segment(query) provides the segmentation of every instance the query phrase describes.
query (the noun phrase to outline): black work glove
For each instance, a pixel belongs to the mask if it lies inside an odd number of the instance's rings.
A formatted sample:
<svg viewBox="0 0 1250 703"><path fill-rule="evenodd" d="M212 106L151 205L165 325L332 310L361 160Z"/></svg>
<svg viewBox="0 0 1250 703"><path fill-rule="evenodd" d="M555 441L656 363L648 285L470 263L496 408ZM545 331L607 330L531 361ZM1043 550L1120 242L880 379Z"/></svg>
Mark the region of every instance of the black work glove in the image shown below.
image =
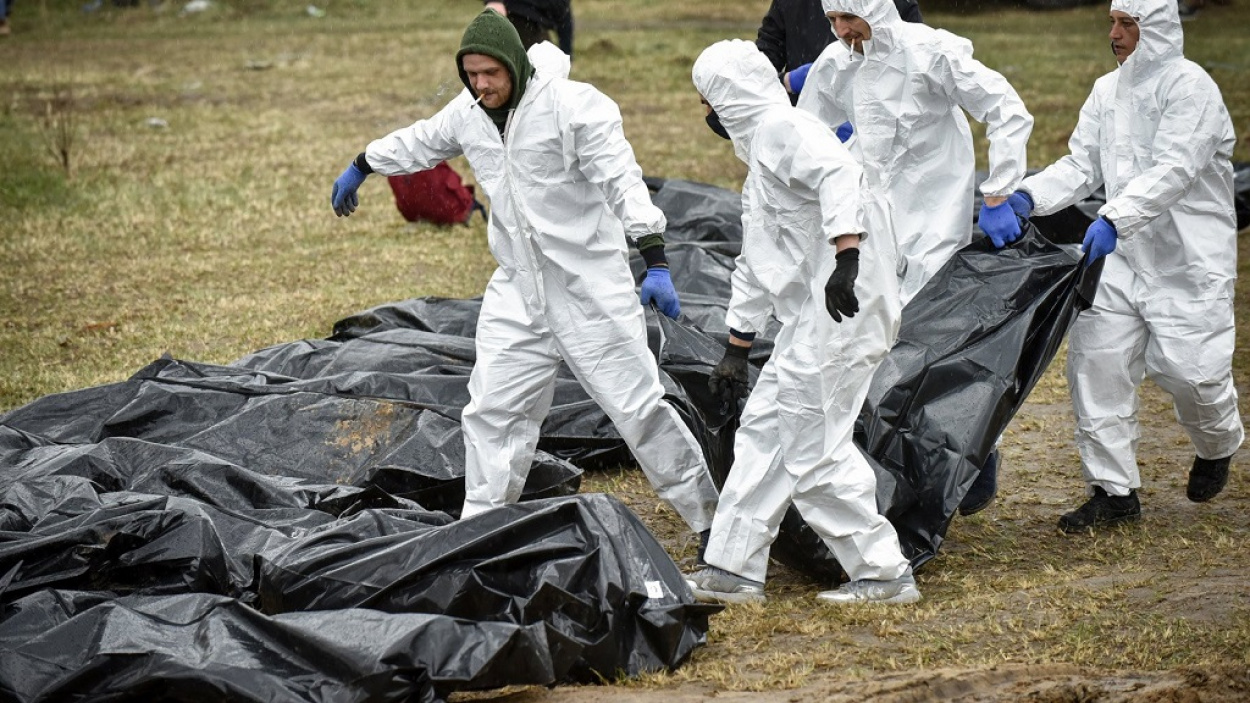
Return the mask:
<svg viewBox="0 0 1250 703"><path fill-rule="evenodd" d="M842 316L853 317L860 309L854 290L854 285L859 269L859 248L849 248L837 254L835 269L825 286L825 301L827 310L835 322L842 322Z"/></svg>
<svg viewBox="0 0 1250 703"><path fill-rule="evenodd" d="M723 411L727 413L733 409L739 399L746 397L748 388L748 354L750 348L727 343L723 358L712 371L709 381L709 388L713 395L721 401Z"/></svg>

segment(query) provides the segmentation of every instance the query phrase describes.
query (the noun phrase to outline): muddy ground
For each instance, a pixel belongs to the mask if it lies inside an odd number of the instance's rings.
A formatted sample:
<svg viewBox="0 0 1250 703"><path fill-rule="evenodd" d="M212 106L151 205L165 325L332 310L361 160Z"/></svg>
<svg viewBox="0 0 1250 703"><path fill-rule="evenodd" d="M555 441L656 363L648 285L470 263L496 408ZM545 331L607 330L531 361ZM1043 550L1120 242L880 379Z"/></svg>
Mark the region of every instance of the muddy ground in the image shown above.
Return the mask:
<svg viewBox="0 0 1250 703"><path fill-rule="evenodd" d="M816 645L792 634L763 635L755 648L723 640L727 614L712 617L708 645L695 652L692 662L672 677L602 686L561 686L458 695L453 699L510 703L690 703L695 701L789 703L860 701L1032 701L1037 703L1250 701L1250 653L1233 651L1154 670L1105 670L1076 661L1041 662L1021 651L1004 651L1002 664L976 667L929 666L899 671L828 668L804 672L787 685L759 691L719 683L716 676L702 674L701 661L750 669L768 668L769 662L759 651L801 650ZM1174 420L1168 398L1149 382L1143 389L1141 447L1143 520L1108 539L1125 541L1125 559L1141 560L1141 570L1159 572L1128 592L1136 610L1166 618L1179 613L1184 622L1218 631L1224 622L1245 630L1250 609L1250 587L1243 544L1250 533L1250 482L1244 474L1244 449L1238 455L1228 489L1214 501L1200 506L1187 501L1183 492L1193 450ZM1080 552L1100 536L1059 534L1054 520L1083 499L1076 452L1071 439L1072 421L1059 359L1010 425L1002 446L1004 460L997 503L979 515L955 520L938 557L918 573L918 584L928 600L945 597L951 561L988 572L1004 567L1002 560L979 560L978 549L1020 550L1010 557L1029 560L1028 550ZM632 507L680 561L690 562L690 545L670 512L656 506L651 493L634 481L601 481L592 476L583 490L612 490ZM1190 560L1165 538L1168 531L1198 520L1217 522L1230 542L1225 549L1203 545ZM769 598L803 597L825 586L775 563L768 584ZM850 633L886 659L907 633L896 628L928 627L932 624L892 622L894 636ZM979 617L1002 618L1028 611L1036 594L1022 593L1015 600L1011 594ZM1095 576L1062 587L1097 590L1120 576ZM1136 551L1127 545L1150 544L1157 534L1160 548ZM1244 649L1244 637L1231 648Z"/></svg>

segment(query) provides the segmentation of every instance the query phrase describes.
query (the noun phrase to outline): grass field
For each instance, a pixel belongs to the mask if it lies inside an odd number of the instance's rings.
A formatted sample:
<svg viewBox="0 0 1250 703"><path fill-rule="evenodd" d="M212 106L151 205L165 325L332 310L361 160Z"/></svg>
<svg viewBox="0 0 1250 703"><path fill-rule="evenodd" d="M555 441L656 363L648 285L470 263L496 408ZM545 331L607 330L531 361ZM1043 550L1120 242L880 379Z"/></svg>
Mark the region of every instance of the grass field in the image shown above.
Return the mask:
<svg viewBox="0 0 1250 703"><path fill-rule="evenodd" d="M482 223L448 229L404 224L382 179L373 177L361 190L361 208L349 219L335 218L328 204L331 182L369 140L435 112L460 89L452 58L464 26L481 5L474 0L331 0L315 18L296 0L237 0L185 15L179 2L82 12L80 0L21 1L13 10L13 35L0 42L0 413L47 394L117 381L162 355L222 364L272 344L328 336L333 321L376 304L427 295L476 297L493 269ZM1081 548L1032 533L1080 489L1071 468L1057 480L1068 498L1020 484L1021 497L989 517L957 522L950 549L923 582L927 603L903 614L875 611L810 618L801 597L813 584L782 572L774 603L714 619L715 645L676 675L645 679L647 687L693 681L729 688L783 688L801 685L813 671L837 669L852 675L946 665L982 667L1006 663L1063 662L1102 668L1157 670L1221 661L1250 666L1250 605L1242 594L1214 623L1176 617L1188 601L1134 591L1213 573L1244 574L1248 566L1246 513L1225 509L1167 531L1114 534ZM745 171L728 146L707 130L688 72L701 48L724 37L753 38L767 0L574 0L579 25L572 78L593 83L621 104L626 130L646 174L739 188ZM1029 164L1040 168L1059 157L1094 78L1115 67L1106 41L1106 5L1039 13L1002 1L976 6L948 1L922 5L929 23L972 39L979 59L1008 77L1036 117ZM1236 160L1250 161L1250 1L1210 7L1186 25L1186 54L1206 67L1221 87L1239 135ZM1066 396L1061 375L1052 372L1034 396L1041 409L1013 429L1020 443L1036 440L1055 468L1075 458L1062 409ZM591 479L592 488L638 494L635 506L662 533L667 517L647 514L635 472ZM1110 571L1120 575L1111 587L1050 587ZM1171 434L1157 455L1170 461L1189 451ZM1235 366L1243 398L1250 357L1239 350ZM1169 407L1155 397L1147 410L1168 423ZM1024 443L1007 450L1008 460L1027 461ZM1250 495L1239 487L1232 506L1250 506ZM1246 285L1238 285L1241 319L1246 319Z"/></svg>

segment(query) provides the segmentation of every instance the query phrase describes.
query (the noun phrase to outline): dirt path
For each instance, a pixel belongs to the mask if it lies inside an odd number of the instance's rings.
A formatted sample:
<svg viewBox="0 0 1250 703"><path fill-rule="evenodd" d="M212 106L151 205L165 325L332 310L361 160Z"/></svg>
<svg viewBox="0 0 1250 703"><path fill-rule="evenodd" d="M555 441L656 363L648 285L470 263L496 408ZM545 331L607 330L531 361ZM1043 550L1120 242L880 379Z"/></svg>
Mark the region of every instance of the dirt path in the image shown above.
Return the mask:
<svg viewBox="0 0 1250 703"><path fill-rule="evenodd" d="M1037 561L1053 562L1060 573L1053 579L1043 567L1033 585L986 586L985 604L954 607L934 618L918 617L890 622L885 634L864 623L839 623L815 637L783 624L747 635L759 640L743 647L741 620L754 618L803 619L815 584L803 575L776 564L769 575L770 610L753 616L725 613L713 617L708 643L675 675L605 686L566 686L456 695L452 700L506 703L691 703L695 701L789 703L844 702L1030 701L1036 703L1250 701L1250 652L1243 651L1250 622L1250 559L1244 545L1250 537L1250 482L1237 467L1227 491L1210 504L1190 504L1183 494L1192 448L1174 419L1168 398L1150 383L1143 388L1140 454L1143 521L1114 535L1060 535L1054 520L1083 500L1078 458L1072 440L1072 419L1059 363L1043 380L1009 428L1002 445L1004 460L997 503L977 516L955 520L939 555L917 575L929 603L943 609L943 600L970 599L961 589L997 578L999 571L1037 570ZM883 669L853 659L849 666L823 666L805 652L842 646L873 651L876 661L908 658L905 642L960 635L960 628L983 620L999 623L972 635L994 641L963 643L968 650L1000 650L997 665L973 667L944 666L939 656L932 667ZM1057 618L1053 603L1075 595L1074 608L1119 608L1127 627L1159 630L1119 638L1094 629L1086 643L1029 642L1033 629L1045 640L1045 620ZM610 490L632 507L674 555L692 552L683 529L640 481L592 478L585 490ZM1238 628L1227 642L1202 651L1188 645L1152 661L1174 662L1156 669L1087 666L1080 647L1094 647L1097 661L1135 660L1106 649L1139 646L1158 636L1161 652L1175 643L1163 641L1182 629L1201 642ZM750 685L723 673L727 669L793 683ZM1082 629L1079 616L1051 629ZM815 664L786 678L778 667L801 667Z"/></svg>
<svg viewBox="0 0 1250 703"><path fill-rule="evenodd" d="M1154 673L1117 672L1101 673L1066 665L1004 666L986 670L939 669L924 672L888 675L865 680L848 681L832 674L819 676L811 683L795 689L772 692L728 692L689 683L665 690L634 690L617 687L562 687L550 690L537 689L508 693L486 699L498 703L689 703L714 700L718 703L804 703L822 701L829 703L943 703L947 701L1026 701L1036 703L1242 703L1250 699L1250 674L1243 668L1186 669Z"/></svg>

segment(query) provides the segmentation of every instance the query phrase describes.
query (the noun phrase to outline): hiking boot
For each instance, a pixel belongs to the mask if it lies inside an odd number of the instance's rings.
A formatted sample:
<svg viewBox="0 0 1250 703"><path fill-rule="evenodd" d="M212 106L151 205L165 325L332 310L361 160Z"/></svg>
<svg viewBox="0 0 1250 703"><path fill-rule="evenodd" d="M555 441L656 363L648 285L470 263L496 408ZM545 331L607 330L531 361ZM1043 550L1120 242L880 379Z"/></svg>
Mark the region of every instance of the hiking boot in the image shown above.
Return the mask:
<svg viewBox="0 0 1250 703"><path fill-rule="evenodd" d="M686 582L693 592L696 601L720 603L761 603L765 601L764 584L712 566L708 566L686 577Z"/></svg>
<svg viewBox="0 0 1250 703"><path fill-rule="evenodd" d="M1058 522L1059 527L1062 531L1071 533L1085 531L1097 527L1103 527L1136 520L1140 518L1141 510L1136 490L1130 491L1129 496L1111 496L1102 487L1094 486L1093 496L1077 509L1061 516Z"/></svg>
<svg viewBox="0 0 1250 703"><path fill-rule="evenodd" d="M869 603L903 604L916 602L922 599L910 567L901 577L891 580L864 580L850 581L833 590L821 592L817 596L818 600L834 604Z"/></svg>
<svg viewBox="0 0 1250 703"><path fill-rule="evenodd" d="M995 449L987 458L984 465L958 507L958 511L961 516L969 516L984 510L994 503L997 490L997 475L999 459L999 452Z"/></svg>
<svg viewBox="0 0 1250 703"><path fill-rule="evenodd" d="M1203 459L1199 457L1195 457L1188 479L1187 492L1188 499L1193 502L1205 502L1210 500L1220 493L1228 482L1229 468L1232 456L1220 459Z"/></svg>
<svg viewBox="0 0 1250 703"><path fill-rule="evenodd" d="M699 543L696 558L696 569L703 569L709 566L705 560L705 555L710 539L710 528L698 533Z"/></svg>

